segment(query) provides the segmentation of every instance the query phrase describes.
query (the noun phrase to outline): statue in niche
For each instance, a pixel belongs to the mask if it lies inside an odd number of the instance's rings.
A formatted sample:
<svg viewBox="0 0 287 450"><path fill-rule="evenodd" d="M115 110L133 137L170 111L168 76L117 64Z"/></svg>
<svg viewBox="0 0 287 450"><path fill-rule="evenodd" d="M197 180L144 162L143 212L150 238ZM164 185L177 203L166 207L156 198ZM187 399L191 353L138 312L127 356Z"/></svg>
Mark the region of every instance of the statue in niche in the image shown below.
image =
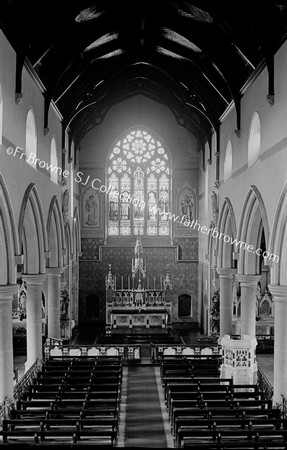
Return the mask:
<svg viewBox="0 0 287 450"><path fill-rule="evenodd" d="M185 216L187 220L188 220L191 222L193 218L193 208L194 204L193 203L193 196L186 193L185 194L182 200L181 201L181 210L182 216Z"/></svg>
<svg viewBox="0 0 287 450"><path fill-rule="evenodd" d="M98 207L97 202L94 197L94 195L89 195L89 196L86 200L85 204L86 212L86 224L90 226L98 225L97 224L97 211Z"/></svg>
<svg viewBox="0 0 287 450"><path fill-rule="evenodd" d="M210 313L212 321L212 332L214 333L218 333L219 331L220 311L220 298L219 287L218 290L214 292L212 299L212 303Z"/></svg>

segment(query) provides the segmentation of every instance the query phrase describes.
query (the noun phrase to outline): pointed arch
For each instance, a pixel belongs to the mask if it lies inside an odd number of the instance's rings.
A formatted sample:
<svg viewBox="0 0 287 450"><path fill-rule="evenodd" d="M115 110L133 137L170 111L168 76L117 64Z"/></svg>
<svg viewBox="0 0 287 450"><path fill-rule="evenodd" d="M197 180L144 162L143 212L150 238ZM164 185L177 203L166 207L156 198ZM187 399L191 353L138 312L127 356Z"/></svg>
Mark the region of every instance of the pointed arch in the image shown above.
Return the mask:
<svg viewBox="0 0 287 450"><path fill-rule="evenodd" d="M274 258L271 267L271 284L276 285L287 285L287 216L287 180L283 187L276 206L275 214L270 238L270 244L268 248L273 255L274 256L278 256L278 258Z"/></svg>
<svg viewBox="0 0 287 450"><path fill-rule="evenodd" d="M15 218L10 198L3 174L0 169L0 262L1 260L0 269L0 285L12 284L16 284L16 266L15 255L19 255L21 254L18 235Z"/></svg>
<svg viewBox="0 0 287 450"><path fill-rule="evenodd" d="M63 267L63 249L65 249L64 229L63 224L62 216L57 197L53 195L50 205L48 214L47 227L47 232L49 247L49 267Z"/></svg>
<svg viewBox="0 0 287 450"><path fill-rule="evenodd" d="M24 257L24 273L33 274L45 273L45 260L46 252L48 252L48 241L44 218L43 209L38 191L34 183L31 183L26 190L22 202L20 213L18 229L20 245L22 245Z"/></svg>
<svg viewBox="0 0 287 450"><path fill-rule="evenodd" d="M259 264L260 256L256 253L257 249L260 249L262 232L264 230L266 245L267 249L269 245L269 228L266 210L263 199L257 187L253 185L251 185L244 202L240 218L237 239L246 245L240 244L241 248L237 248L239 255L239 260L238 273L243 274L259 274ZM253 249L249 251L247 250L248 246L253 246Z"/></svg>
<svg viewBox="0 0 287 450"><path fill-rule="evenodd" d="M218 225L218 232L230 237L230 240L218 239L216 245L218 256L218 267L223 268L233 268L234 264L233 257L234 246L231 244L231 240L235 238L237 233L236 228L236 221L234 212L232 204L229 198L225 197L223 205L219 216Z"/></svg>

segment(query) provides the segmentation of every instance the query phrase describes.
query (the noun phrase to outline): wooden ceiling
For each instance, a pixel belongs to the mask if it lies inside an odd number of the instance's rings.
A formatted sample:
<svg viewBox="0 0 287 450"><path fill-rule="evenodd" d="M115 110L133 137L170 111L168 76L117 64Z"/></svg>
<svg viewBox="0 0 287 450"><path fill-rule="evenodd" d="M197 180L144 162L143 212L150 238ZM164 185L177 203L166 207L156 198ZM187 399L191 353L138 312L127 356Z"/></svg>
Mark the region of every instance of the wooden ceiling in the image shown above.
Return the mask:
<svg viewBox="0 0 287 450"><path fill-rule="evenodd" d="M236 129L240 130L240 100L243 87L260 68L267 66L269 77L266 94L271 102L274 94L274 55L281 43L285 40L287 27L287 9L283 2L267 0L201 0L195 1L143 0L106 0L101 1L71 0L0 0L0 26L17 53L16 93L21 91L21 78L24 62L28 60L36 71L45 89L45 122L44 127L48 127L48 111L52 99L62 114L64 127L69 126L72 135L79 141L87 131L101 123L110 107L114 104L138 94L144 95L168 106L173 112L179 124L191 130L201 143L209 141L213 129L218 130L220 117L230 103L234 102L237 114Z"/></svg>

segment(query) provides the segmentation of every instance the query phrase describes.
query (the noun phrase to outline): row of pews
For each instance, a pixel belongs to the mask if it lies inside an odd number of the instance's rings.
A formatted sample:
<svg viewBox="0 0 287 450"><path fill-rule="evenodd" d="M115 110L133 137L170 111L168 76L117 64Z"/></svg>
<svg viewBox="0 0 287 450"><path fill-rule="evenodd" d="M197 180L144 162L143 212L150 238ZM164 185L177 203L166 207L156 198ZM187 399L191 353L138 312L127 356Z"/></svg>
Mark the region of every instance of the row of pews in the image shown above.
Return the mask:
<svg viewBox="0 0 287 450"><path fill-rule="evenodd" d="M212 355L208 356L163 356L160 367L162 384L164 391L165 399L175 443L175 447L184 448L215 450L238 450L249 449L264 450L273 449L280 450L287 449L287 420L282 418L281 409L272 407L272 401L266 398L256 385L234 384L232 378L223 379L219 377L220 356Z"/></svg>
<svg viewBox="0 0 287 450"><path fill-rule="evenodd" d="M117 442L122 376L122 361L120 356L100 356L98 357L80 357L52 358L45 362L41 370L11 410L10 418L3 420L1 435L3 444L15 444L31 446L36 444L47 445L52 444L74 446L96 445L114 447Z"/></svg>

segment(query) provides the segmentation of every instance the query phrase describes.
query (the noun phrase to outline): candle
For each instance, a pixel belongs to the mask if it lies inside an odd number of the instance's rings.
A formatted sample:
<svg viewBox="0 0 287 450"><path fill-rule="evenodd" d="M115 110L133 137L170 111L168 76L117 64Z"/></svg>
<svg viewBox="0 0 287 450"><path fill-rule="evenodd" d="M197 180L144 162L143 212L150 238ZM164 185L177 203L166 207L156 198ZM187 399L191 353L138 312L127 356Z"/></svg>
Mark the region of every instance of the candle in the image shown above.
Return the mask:
<svg viewBox="0 0 287 450"><path fill-rule="evenodd" d="M154 277L154 291L155 289L155 275Z"/></svg>
<svg viewBox="0 0 287 450"><path fill-rule="evenodd" d="M160 277L160 286L162 292L162 274Z"/></svg>
<svg viewBox="0 0 287 450"><path fill-rule="evenodd" d="M147 291L149 288L149 277L147 277Z"/></svg>
<svg viewBox="0 0 287 450"><path fill-rule="evenodd" d="M130 276L128 276L128 290L130 290Z"/></svg>
<svg viewBox="0 0 287 450"><path fill-rule="evenodd" d="M121 276L121 290L123 290L123 276Z"/></svg>
<svg viewBox="0 0 287 450"><path fill-rule="evenodd" d="M116 274L115 276L115 291L116 289Z"/></svg>

